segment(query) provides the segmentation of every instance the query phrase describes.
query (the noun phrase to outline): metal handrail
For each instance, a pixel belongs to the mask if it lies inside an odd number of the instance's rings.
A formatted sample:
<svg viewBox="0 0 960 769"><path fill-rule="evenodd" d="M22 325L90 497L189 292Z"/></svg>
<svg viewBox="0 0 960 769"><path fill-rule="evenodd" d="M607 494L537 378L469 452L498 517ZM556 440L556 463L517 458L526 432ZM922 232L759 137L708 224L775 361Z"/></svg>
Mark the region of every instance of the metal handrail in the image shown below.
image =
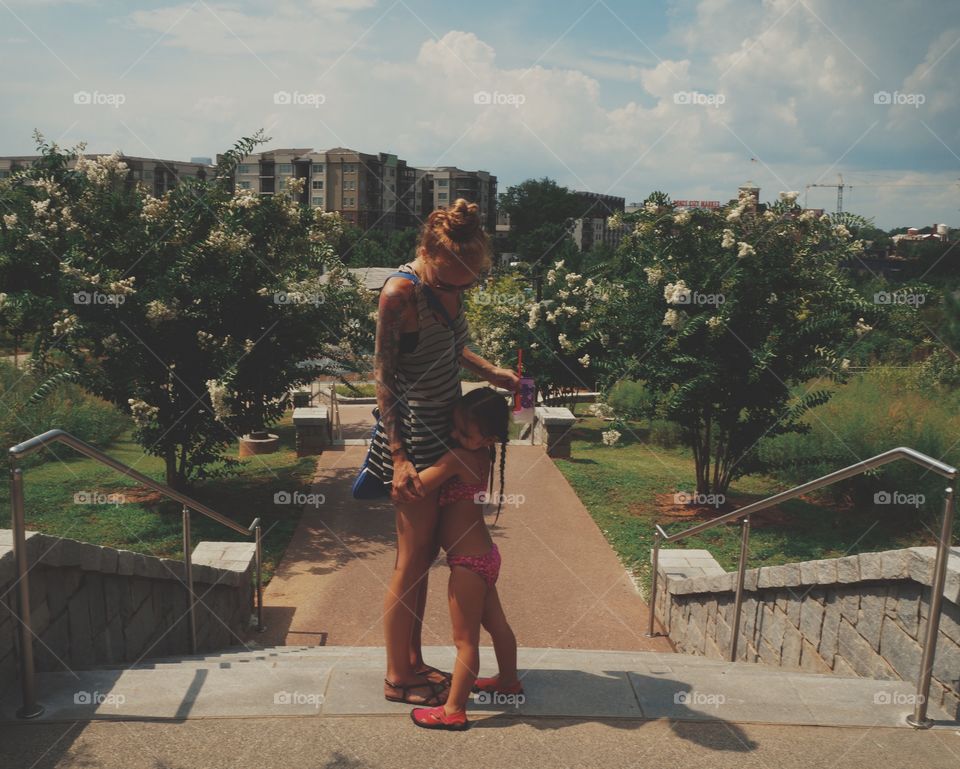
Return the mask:
<svg viewBox="0 0 960 769"><path fill-rule="evenodd" d="M13 547L18 571L21 675L23 705L16 713L21 718L33 718L43 714L43 706L37 701L32 640L33 636L30 608L23 486L23 470L17 466L17 461L53 443L63 443L79 453L111 468L168 498L180 502L182 506L183 545L188 607L189 632L191 652L197 651L195 607L196 597L193 588L193 574L190 511L194 510L241 534L254 537L255 549L257 631L263 631L262 598L262 530L260 517L256 518L248 527L244 527L200 502L123 464L91 445L60 429L52 429L9 448L13 541Z"/></svg>
<svg viewBox="0 0 960 769"><path fill-rule="evenodd" d="M745 506L672 535L656 523L652 556L651 606L648 617L647 637L654 637L655 610L657 598L659 554L662 544L678 541L695 534L735 520L741 522L741 543L735 587L734 615L729 654L730 661L736 661L740 628L747 556L749 548L750 516L811 491L900 459L907 459L952 481L956 481L958 469L908 447L898 447L868 459ZM934 722L927 717L928 700L941 613L947 561L952 534L954 511L954 489L949 485L945 490L941 535L938 542L931 589L931 601L923 647L915 710L906 720L914 728L930 728Z"/></svg>

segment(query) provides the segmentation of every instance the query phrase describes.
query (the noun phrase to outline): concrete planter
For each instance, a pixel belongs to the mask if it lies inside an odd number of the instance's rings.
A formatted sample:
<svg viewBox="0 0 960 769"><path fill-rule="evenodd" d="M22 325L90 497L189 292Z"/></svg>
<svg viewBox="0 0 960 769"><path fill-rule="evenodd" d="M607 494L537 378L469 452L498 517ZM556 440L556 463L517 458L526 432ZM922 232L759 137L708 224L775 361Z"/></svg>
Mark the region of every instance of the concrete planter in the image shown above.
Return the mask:
<svg viewBox="0 0 960 769"><path fill-rule="evenodd" d="M275 453L279 446L279 435L271 434L264 432L259 432L246 435L240 438L239 447L239 458L256 455Z"/></svg>

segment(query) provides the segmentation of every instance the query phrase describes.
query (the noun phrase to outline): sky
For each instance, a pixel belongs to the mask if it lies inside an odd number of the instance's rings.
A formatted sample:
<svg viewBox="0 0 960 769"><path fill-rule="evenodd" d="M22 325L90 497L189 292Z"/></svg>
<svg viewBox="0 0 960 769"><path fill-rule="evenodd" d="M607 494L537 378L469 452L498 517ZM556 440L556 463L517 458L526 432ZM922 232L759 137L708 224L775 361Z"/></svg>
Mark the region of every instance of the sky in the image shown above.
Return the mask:
<svg viewBox="0 0 960 769"><path fill-rule="evenodd" d="M311 0L263 2L113 2L105 0L0 0L0 100L0 155L34 154L33 129L65 148L85 141L88 153L120 150L127 154L180 160L215 155L261 127L272 140L260 148L345 146L368 153L391 152L417 166L450 165L492 172L501 191L530 177L550 177L566 187L621 196L630 204L659 189L676 199L729 200L747 180L759 185L764 201L794 189L810 207L836 208L836 187L807 187L845 182L844 209L873 219L879 227L960 225L960 6L956 0L488 0L472 3L407 0Z"/></svg>

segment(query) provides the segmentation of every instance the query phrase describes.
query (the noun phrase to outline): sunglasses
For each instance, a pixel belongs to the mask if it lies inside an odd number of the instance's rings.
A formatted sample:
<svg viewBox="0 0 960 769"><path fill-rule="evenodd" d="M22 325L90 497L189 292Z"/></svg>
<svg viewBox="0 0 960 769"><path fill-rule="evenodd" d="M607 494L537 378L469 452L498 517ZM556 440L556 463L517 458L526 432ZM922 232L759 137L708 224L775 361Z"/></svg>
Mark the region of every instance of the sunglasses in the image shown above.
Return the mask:
<svg viewBox="0 0 960 769"><path fill-rule="evenodd" d="M467 290L475 286L479 282L480 278L475 278L466 284L451 284L435 279L428 283L430 287L438 290L452 292L454 291L459 292Z"/></svg>

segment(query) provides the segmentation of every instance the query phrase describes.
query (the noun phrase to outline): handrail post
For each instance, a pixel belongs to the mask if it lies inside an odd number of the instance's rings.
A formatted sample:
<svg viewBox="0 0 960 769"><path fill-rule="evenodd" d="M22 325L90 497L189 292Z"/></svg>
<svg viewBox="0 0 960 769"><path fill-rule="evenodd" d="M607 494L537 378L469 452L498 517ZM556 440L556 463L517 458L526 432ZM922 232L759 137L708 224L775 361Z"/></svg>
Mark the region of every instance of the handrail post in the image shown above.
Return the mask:
<svg viewBox="0 0 960 769"><path fill-rule="evenodd" d="M741 520L741 543L737 574L733 622L729 658L731 662L736 661L742 609L743 592L750 533L750 516L748 515Z"/></svg>
<svg viewBox="0 0 960 769"><path fill-rule="evenodd" d="M11 460L10 475L13 539L13 546L17 570L19 602L20 644L20 670L23 705L16 713L17 717L27 719L38 717L44 712L44 708L37 700L35 665L33 653L33 635L31 615L26 540L22 470Z"/></svg>
<svg viewBox="0 0 960 769"><path fill-rule="evenodd" d="M182 532L188 607L188 619L191 654L197 654L197 640L195 606L195 599L192 564L191 527L190 514L190 508L184 505L182 509Z"/></svg>
<svg viewBox="0 0 960 769"><path fill-rule="evenodd" d="M927 729L933 725L933 721L927 715L933 665L936 649L941 613L947 563L952 537L954 510L953 502L954 492L953 487L947 487L946 492L941 532L938 543L931 585L931 595L921 662L920 673L917 684L915 708L913 713L907 717L907 723L917 729Z"/></svg>
<svg viewBox="0 0 960 769"><path fill-rule="evenodd" d="M652 572L651 594L649 606L648 626L647 630L646 637L655 637L654 628L658 581L658 570L659 552L661 544L661 535L659 531L655 531L652 561Z"/></svg>
<svg viewBox="0 0 960 769"><path fill-rule="evenodd" d="M256 598L257 621L256 630L262 632L266 629L263 620L263 605L262 582L262 528L259 523L255 528L255 544Z"/></svg>

